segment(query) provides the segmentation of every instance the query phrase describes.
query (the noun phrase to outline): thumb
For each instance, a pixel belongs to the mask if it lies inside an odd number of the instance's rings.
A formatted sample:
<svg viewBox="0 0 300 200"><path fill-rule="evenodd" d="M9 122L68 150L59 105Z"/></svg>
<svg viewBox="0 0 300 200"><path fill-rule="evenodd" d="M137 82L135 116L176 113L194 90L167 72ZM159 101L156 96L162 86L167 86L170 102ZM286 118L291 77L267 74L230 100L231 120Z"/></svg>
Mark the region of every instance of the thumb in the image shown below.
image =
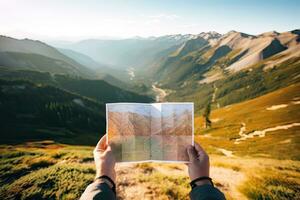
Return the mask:
<svg viewBox="0 0 300 200"><path fill-rule="evenodd" d="M190 161L192 162L198 159L197 156L197 155L193 146L191 144L187 149L189 160Z"/></svg>

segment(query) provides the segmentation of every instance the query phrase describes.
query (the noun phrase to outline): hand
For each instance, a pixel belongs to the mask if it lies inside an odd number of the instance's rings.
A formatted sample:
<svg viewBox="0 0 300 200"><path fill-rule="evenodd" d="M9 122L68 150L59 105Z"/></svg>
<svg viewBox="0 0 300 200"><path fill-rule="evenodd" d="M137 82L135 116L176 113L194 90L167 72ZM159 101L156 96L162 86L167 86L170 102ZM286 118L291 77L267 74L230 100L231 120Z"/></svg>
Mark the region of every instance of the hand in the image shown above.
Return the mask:
<svg viewBox="0 0 300 200"><path fill-rule="evenodd" d="M109 177L115 182L116 177L115 168L115 159L112 152L111 148L108 144L107 146L107 134L100 139L93 152L94 153L94 157L96 168L96 177L98 177L104 175L105 175Z"/></svg>
<svg viewBox="0 0 300 200"><path fill-rule="evenodd" d="M191 181L197 178L202 177L204 176L209 177L209 165L210 167L209 161L209 157L202 147L198 144L196 142L194 146L190 145L187 149L188 154L190 163L186 164L188 165L188 170L189 176ZM205 180L197 182L198 185L210 183L209 182L208 180Z"/></svg>

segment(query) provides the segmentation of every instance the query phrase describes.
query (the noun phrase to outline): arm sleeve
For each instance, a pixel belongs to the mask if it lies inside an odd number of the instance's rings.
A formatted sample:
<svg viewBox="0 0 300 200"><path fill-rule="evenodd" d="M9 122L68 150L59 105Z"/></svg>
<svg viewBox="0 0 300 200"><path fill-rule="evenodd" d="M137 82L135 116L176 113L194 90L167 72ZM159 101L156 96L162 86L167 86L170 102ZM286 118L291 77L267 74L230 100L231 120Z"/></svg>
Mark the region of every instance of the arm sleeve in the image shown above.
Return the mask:
<svg viewBox="0 0 300 200"><path fill-rule="evenodd" d="M219 190L213 186L211 185L201 185L201 186L194 187L190 193L190 199L193 200L225 200L225 197L223 193Z"/></svg>
<svg viewBox="0 0 300 200"><path fill-rule="evenodd" d="M80 198L80 200L116 200L116 195L109 186L105 183L99 183L93 182L95 183L92 183L86 188L84 192Z"/></svg>

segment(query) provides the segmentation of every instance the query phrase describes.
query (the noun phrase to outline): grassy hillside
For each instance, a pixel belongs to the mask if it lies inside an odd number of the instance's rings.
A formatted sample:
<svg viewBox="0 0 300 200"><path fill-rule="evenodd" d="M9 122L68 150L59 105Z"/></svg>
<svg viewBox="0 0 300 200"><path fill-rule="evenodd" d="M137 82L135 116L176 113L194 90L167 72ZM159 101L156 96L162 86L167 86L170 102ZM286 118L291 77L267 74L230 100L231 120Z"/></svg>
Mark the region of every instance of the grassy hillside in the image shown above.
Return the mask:
<svg viewBox="0 0 300 200"><path fill-rule="evenodd" d="M168 95L166 100L173 101L191 101L195 102L196 107L196 111L199 115L202 109L210 102L214 96L213 108L221 107L251 99L290 85L296 83L300 82L299 70L300 66L299 57L288 60L270 69L265 69L265 63L273 59L275 57L253 66L250 70L244 70L227 76L222 79L209 83L201 83L192 78L183 86L181 87L174 88L175 92Z"/></svg>
<svg viewBox="0 0 300 200"><path fill-rule="evenodd" d="M290 86L251 100L217 109L212 111L211 116L212 128L204 130L203 125L203 117L196 117L195 121L196 139L202 143L204 143L206 148L210 150L210 152L222 154L222 149L229 151L234 155L257 157L261 157L299 160L300 150L299 152L300 138L300 102L299 104L300 97L299 93L300 89L300 84L298 83ZM267 132L263 133L264 129ZM247 136L254 135L248 138Z"/></svg>
<svg viewBox="0 0 300 200"><path fill-rule="evenodd" d="M22 145L10 146L4 145L0 146L0 184L0 198L9 200L14 199L78 199L83 192L86 186L93 181L95 172L92 151L93 147L87 146L71 146L55 143L51 141L42 141L40 142L28 142ZM299 196L299 184L300 175L299 170L300 165L299 161L281 160L238 157L231 158L217 155L211 155L211 172L215 185L225 193L227 199L240 199L297 199ZM117 192L119 199L130 199L134 200L147 199L156 199L160 200L173 199L180 199L185 200L189 199L188 195L190 188L188 184L189 180L187 176L187 167L183 164L168 164L144 163L142 164L117 164L116 168L117 172Z"/></svg>

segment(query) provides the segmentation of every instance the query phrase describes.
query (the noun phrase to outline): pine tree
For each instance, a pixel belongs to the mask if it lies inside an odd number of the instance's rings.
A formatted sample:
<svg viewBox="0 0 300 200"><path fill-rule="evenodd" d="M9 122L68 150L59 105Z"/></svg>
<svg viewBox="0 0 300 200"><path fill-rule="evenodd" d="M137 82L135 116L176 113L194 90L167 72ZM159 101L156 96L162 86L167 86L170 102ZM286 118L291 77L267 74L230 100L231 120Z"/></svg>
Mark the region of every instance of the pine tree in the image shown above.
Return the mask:
<svg viewBox="0 0 300 200"><path fill-rule="evenodd" d="M211 112L211 102L209 102L206 107L203 114L204 120L204 128L210 128L211 126L210 114Z"/></svg>

